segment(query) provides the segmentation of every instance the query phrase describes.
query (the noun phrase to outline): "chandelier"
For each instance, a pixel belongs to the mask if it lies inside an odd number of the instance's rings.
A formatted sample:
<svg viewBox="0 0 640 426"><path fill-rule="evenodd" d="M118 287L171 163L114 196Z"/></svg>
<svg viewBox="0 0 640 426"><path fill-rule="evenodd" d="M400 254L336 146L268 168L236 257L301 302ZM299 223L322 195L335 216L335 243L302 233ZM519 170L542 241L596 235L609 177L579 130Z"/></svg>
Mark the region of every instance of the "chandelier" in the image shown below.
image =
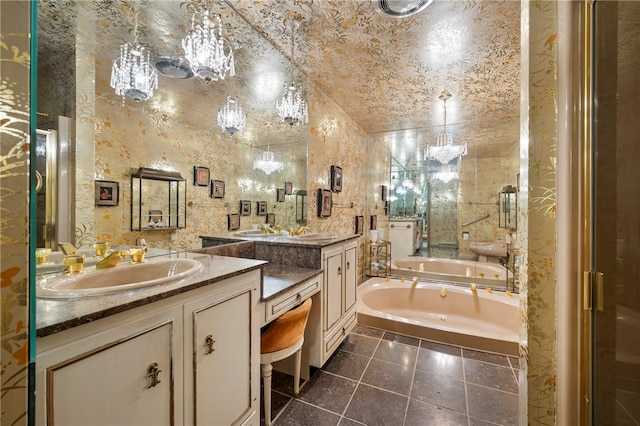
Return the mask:
<svg viewBox="0 0 640 426"><path fill-rule="evenodd" d="M114 88L117 95L122 96L122 104L124 107L125 96L132 98L137 102L147 100L153 96L154 91L158 86L157 72L150 62L150 52L137 42L138 32L138 11L135 12L134 40L133 45L127 42L120 46L120 56L113 61L110 83L111 87Z"/></svg>
<svg viewBox="0 0 640 426"><path fill-rule="evenodd" d="M236 97L228 96L227 99L227 103L218 111L217 118L217 123L222 129L223 133L227 132L232 136L237 132L241 132L245 126L247 117Z"/></svg>
<svg viewBox="0 0 640 426"><path fill-rule="evenodd" d="M446 121L446 101L452 97L451 93L447 91L443 91L439 97L444 102L444 131L438 134L436 145L428 145L424 153L424 159L436 160L442 164L446 164L456 158L459 158L467 154L467 144L454 146L451 133L447 132Z"/></svg>
<svg viewBox="0 0 640 426"><path fill-rule="evenodd" d="M432 178L439 180L444 183L448 183L454 179L457 179L459 176L458 171L456 167L450 164L445 164L441 166L439 171L432 174Z"/></svg>
<svg viewBox="0 0 640 426"><path fill-rule="evenodd" d="M268 123L267 127L268 131L267 135L268 145L267 150L263 152L258 156L254 159L253 166L254 169L263 171L267 175L277 171L283 170L283 162L276 160L275 153L270 150L270 143L269 134L270 126Z"/></svg>
<svg viewBox="0 0 640 426"><path fill-rule="evenodd" d="M234 60L233 51L228 40L222 36L222 22L219 15L211 16L209 9L204 11L201 16L197 20L195 11L192 17L191 29L182 41L182 46L185 53L185 57L189 63L192 70L196 76L203 79L207 82L216 81L225 78L227 71L231 77L235 75Z"/></svg>
<svg viewBox="0 0 640 426"><path fill-rule="evenodd" d="M276 102L276 107L277 113L283 122L292 126L295 125L306 124L308 121L308 109L306 100L304 98L304 92L301 84L295 82L293 76L294 48L294 34L300 26L299 22L290 17L286 20L286 27L291 29L291 69L290 82L285 83L285 89L281 99Z"/></svg>

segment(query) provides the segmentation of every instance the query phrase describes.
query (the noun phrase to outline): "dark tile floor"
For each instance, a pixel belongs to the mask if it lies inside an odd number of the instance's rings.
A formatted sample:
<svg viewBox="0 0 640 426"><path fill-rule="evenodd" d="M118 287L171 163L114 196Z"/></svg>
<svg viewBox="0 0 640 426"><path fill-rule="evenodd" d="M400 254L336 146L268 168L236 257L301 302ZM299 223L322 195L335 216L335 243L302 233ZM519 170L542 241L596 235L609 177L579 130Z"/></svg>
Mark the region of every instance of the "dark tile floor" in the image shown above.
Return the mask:
<svg viewBox="0 0 640 426"><path fill-rule="evenodd" d="M298 398L293 398L293 377L273 371L272 416L275 426L374 425L394 426L425 425L457 426L518 425L518 358L476 351L400 335L358 325L324 366L307 382L303 384Z"/></svg>

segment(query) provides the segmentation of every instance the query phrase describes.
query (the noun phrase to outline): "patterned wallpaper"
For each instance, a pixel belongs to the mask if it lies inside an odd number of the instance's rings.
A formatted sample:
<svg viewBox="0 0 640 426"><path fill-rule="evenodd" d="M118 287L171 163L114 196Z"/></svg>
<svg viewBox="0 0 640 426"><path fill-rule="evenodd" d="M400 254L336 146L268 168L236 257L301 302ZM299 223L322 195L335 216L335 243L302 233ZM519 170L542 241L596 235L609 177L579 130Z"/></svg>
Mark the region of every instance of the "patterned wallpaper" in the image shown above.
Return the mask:
<svg viewBox="0 0 640 426"><path fill-rule="evenodd" d="M26 221L29 210L29 145L30 103L29 80L30 64L29 11L30 3L21 1L1 1L0 6L0 60L1 64L0 87L0 172L0 234L0 280L1 344L0 351L1 373L0 423L8 425L27 424L28 379L27 372L28 364L34 360L30 358L28 335L30 327L28 306L29 258L29 234Z"/></svg>

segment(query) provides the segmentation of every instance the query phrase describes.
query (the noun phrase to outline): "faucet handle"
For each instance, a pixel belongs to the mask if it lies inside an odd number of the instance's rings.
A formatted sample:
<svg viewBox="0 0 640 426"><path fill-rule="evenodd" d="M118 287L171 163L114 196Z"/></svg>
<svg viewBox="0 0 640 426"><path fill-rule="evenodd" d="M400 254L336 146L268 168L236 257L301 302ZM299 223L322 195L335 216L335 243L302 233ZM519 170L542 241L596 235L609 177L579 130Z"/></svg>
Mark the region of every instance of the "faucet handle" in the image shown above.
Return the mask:
<svg viewBox="0 0 640 426"><path fill-rule="evenodd" d="M64 255L76 255L78 254L78 250L74 245L69 242L62 242L58 244L60 248Z"/></svg>
<svg viewBox="0 0 640 426"><path fill-rule="evenodd" d="M136 246L131 248L128 252L128 254L131 258L131 263L140 263L144 262L144 256L146 252L146 247Z"/></svg>
<svg viewBox="0 0 640 426"><path fill-rule="evenodd" d="M85 259L84 255L75 254L71 255L64 256L63 264L67 269L67 274L77 274L82 272Z"/></svg>

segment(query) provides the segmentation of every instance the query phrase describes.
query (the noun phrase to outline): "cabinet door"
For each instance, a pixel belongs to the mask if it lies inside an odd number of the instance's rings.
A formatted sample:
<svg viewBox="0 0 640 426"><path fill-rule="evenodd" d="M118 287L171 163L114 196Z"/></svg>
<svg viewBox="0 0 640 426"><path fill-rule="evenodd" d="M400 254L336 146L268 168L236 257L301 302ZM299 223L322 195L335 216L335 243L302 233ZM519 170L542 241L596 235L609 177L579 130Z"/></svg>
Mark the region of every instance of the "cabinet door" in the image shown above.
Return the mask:
<svg viewBox="0 0 640 426"><path fill-rule="evenodd" d="M166 323L157 327L99 349L90 353L76 357L61 364L48 368L46 372L48 385L47 402L47 424L66 425L166 425L175 424L174 413L174 378L172 362L172 347L173 323ZM155 376L151 368L154 364L158 367Z"/></svg>
<svg viewBox="0 0 640 426"><path fill-rule="evenodd" d="M344 294L344 314L356 304L356 286L357 276L356 247L352 247L345 250Z"/></svg>
<svg viewBox="0 0 640 426"><path fill-rule="evenodd" d="M195 424L204 425L227 425L234 424L252 410L251 399L251 324L252 316L251 291L246 291L229 299L195 312L193 321L194 339L194 398Z"/></svg>
<svg viewBox="0 0 640 426"><path fill-rule="evenodd" d="M324 331L331 329L341 318L343 311L342 295L343 291L343 252L341 251L328 255L325 259L325 326Z"/></svg>

